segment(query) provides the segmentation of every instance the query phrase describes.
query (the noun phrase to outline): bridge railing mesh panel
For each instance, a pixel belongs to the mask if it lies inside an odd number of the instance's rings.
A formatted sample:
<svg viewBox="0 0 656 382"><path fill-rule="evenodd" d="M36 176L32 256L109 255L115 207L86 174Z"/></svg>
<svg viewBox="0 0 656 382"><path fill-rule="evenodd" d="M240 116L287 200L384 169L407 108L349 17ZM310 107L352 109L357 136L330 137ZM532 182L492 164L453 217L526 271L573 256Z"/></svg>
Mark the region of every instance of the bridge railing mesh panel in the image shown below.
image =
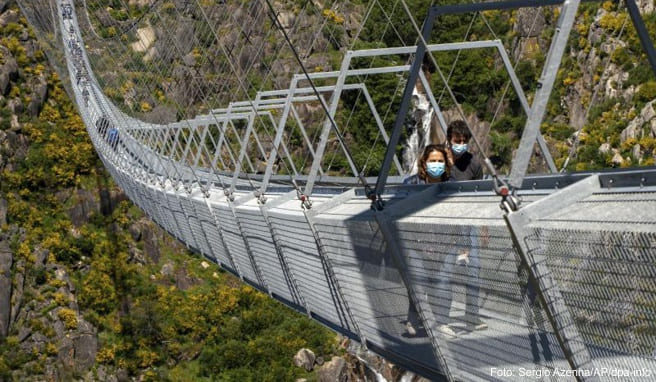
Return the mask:
<svg viewBox="0 0 656 382"><path fill-rule="evenodd" d="M194 202L192 197L181 198L181 203L183 207L188 218L189 224L198 245L199 245L198 249L202 252L201 253L207 256L212 256L212 252L209 245L206 235L201 225L200 226L200 221L196 214L195 202Z"/></svg>
<svg viewBox="0 0 656 382"><path fill-rule="evenodd" d="M196 214L199 220L199 222L207 238L211 253L218 263L228 267L233 271L235 271L235 267L227 252L221 237L221 234L214 218L207 204L204 202L195 201L194 206Z"/></svg>
<svg viewBox="0 0 656 382"><path fill-rule="evenodd" d="M396 224L397 234L413 285L423 292L419 297L427 302L432 312L440 341L438 345L453 375L460 379L466 380L490 376L492 368L514 369L513 377L505 376L501 379L523 380L518 370L568 369L568 365L544 313L528 290L526 275L521 272L508 230L502 226L490 226L408 223L400 222ZM458 337L449 336L445 326Z"/></svg>
<svg viewBox="0 0 656 382"><path fill-rule="evenodd" d="M567 211L558 211L538 220L531 225L525 240L531 252L545 257L548 268L560 291L578 330L584 340L596 369L612 369L637 373L656 370L656 230L656 193L616 193L594 194L567 208ZM641 374L632 374L633 378Z"/></svg>
<svg viewBox="0 0 656 382"><path fill-rule="evenodd" d="M406 324L410 304L407 291L397 265L378 226L369 210L369 203L366 199L346 203L335 209L322 213L315 218L315 223L321 242L345 299L364 340L386 350L416 366L436 372L439 368L434 355L430 341L423 329L417 325L418 335L412 335L407 331ZM352 219L345 219L344 209L362 211L362 215Z"/></svg>
<svg viewBox="0 0 656 382"><path fill-rule="evenodd" d="M212 203L212 207L222 231L224 242L235 263L240 275L248 279L251 283L260 284L254 265L246 248L245 242L236 220L229 206L224 203Z"/></svg>
<svg viewBox="0 0 656 382"><path fill-rule="evenodd" d="M601 380L615 380L608 370L633 371L625 380L637 380L636 370L648 370L653 380L656 362L656 192L642 190L646 177L640 180L640 192L600 190L599 176L587 176L580 199L568 197L567 190L528 193L520 210L503 216L498 207L499 197L486 192L446 194L433 187L388 204L383 211L370 211L369 200L359 196L340 204L326 204L317 214L302 209L297 199L260 210L256 205L236 206L222 195L232 178L215 171L235 169L235 159L225 154L238 153L244 133L228 132L223 150L209 144L210 154L219 151L219 164L210 168L198 168L194 157L204 145L191 120L165 126L142 122L124 114L102 93L108 84L94 74L75 15L62 15L62 2L51 1L47 11L33 5L27 16L43 22L40 29L64 79L71 80L67 90L74 96L90 136L105 166L130 198L171 234L241 275L245 280L304 306L315 318L388 354L406 366L431 373L443 373L455 380L522 380L544 376L550 380L571 380L574 376L552 373L577 364L606 371ZM222 101L235 100L247 90L227 82L220 87ZM100 73L108 70L115 61L102 59L101 50L93 49L92 58ZM335 195L316 195L328 191L319 186L311 196L316 209ZM236 184L252 191L260 186L249 179L239 179ZM195 193L199 187L209 188L212 195L207 201ZM299 119L314 131L322 124ZM144 139L143 131L156 132L154 140ZM211 24L218 26L225 15L218 13ZM323 144L308 142L298 146L318 148ZM265 20L263 7L252 20ZM178 108L178 112L194 114L194 108ZM241 169L255 171L245 160ZM550 194L566 201L548 199ZM311 28L321 31L321 22ZM289 284L293 279L298 295ZM122 74L111 67L111 75ZM309 169L301 164L301 175ZM278 49L267 52L277 57ZM111 126L98 125L105 119Z"/></svg>
<svg viewBox="0 0 656 382"><path fill-rule="evenodd" d="M244 236L244 240L249 244L249 248L262 273L270 292L275 294L296 304L302 304L295 295L293 284L291 277L283 267L278 253L274 244L274 240L268 225L257 204L257 200L252 201L235 208L235 211L240 222Z"/></svg>
<svg viewBox="0 0 656 382"><path fill-rule="evenodd" d="M343 308L343 303L334 283L329 278L327 266L319 254L316 240L306 218L299 207L299 202L295 200L268 210L268 214L274 233L279 241L279 245L288 264L291 273L298 284L299 292L306 304L306 308L316 317L349 332L353 332L353 325Z"/></svg>
<svg viewBox="0 0 656 382"><path fill-rule="evenodd" d="M188 220L180 200L180 196L170 193L166 193L166 199L168 203L168 206L171 210L173 216L181 234L183 241L190 246L194 248L199 249L200 248L195 238Z"/></svg>

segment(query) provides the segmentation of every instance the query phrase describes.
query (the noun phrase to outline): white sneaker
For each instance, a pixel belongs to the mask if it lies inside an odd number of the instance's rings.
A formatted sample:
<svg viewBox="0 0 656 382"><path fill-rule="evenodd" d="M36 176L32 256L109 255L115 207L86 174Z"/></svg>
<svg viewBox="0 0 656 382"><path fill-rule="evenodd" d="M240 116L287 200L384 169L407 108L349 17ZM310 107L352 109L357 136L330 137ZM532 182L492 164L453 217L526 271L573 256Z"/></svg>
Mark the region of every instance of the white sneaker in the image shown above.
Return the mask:
<svg viewBox="0 0 656 382"><path fill-rule="evenodd" d="M438 331L442 334L449 337L457 337L457 333L447 325L445 324L438 326Z"/></svg>

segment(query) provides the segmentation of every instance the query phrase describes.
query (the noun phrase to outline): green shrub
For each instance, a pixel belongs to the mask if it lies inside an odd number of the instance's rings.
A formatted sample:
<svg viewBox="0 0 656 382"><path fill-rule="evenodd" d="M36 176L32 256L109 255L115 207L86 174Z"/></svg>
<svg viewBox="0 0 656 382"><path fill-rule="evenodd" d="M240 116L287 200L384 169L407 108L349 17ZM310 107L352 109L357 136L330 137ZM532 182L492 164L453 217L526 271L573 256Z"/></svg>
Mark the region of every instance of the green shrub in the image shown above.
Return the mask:
<svg viewBox="0 0 656 382"><path fill-rule="evenodd" d="M636 95L638 100L644 102L648 102L656 99L656 81L650 81L643 84L639 89Z"/></svg>

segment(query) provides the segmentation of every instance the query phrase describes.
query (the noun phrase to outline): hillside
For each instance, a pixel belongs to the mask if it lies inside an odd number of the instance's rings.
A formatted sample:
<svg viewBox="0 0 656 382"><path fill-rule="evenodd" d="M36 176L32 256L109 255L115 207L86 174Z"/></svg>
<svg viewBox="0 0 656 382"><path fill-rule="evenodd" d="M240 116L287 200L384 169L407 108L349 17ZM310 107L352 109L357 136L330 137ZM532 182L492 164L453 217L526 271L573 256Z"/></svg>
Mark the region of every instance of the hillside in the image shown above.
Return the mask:
<svg viewBox="0 0 656 382"><path fill-rule="evenodd" d="M96 156L81 121L60 80L14 2L0 2L0 380L129 380L292 380L319 376L291 364L296 351L308 347L324 360L344 353L342 342L324 328L245 285L196 254L190 252L147 219L112 182ZM100 1L90 10L97 38L88 42L105 91L121 108L147 120L163 122L205 111L263 87L284 87L297 68L281 39L255 28L247 36L230 32L237 26L269 22L259 9L233 15L219 36L237 46L243 39L264 42L264 60L249 48L240 51L239 63L254 87L242 90L224 63L210 60L223 54L212 38L192 44L175 42L186 51L168 55L167 29L175 16L187 19L176 36L191 36L201 28L203 16L185 8L182 1L158 1L157 13L148 12L154 1L129 1L127 9L121 9L122 2ZM582 7L542 130L559 165L574 170L653 165L656 146L656 82L623 10L611 1ZM490 154L500 155L506 171L524 121L515 94L503 96L507 80L496 57L488 53L464 52L458 55L451 86ZM315 0L307 14L299 12L289 0L280 14L286 25L322 25L321 32L305 56L306 66L320 70L337 70L341 54L347 47L391 47L416 38L400 14L391 14L394 22L405 27L389 34L383 31L389 15L376 8L354 44L367 5L361 2L327 5ZM552 8L536 11L485 13L486 20L511 53L530 99L553 29L556 13ZM369 116L356 110L362 99L347 95L337 117L361 167L375 175L383 152ZM452 18L439 25L433 38L438 42L489 37L493 34L480 18L468 32L468 20ZM399 77L392 75L365 79L381 108L393 116L398 100ZM321 109L314 103L298 110L313 135L317 130ZM653 1L640 1L652 38L656 37L656 16ZM349 174L345 158L339 152L331 157L328 174ZM307 159L307 149L299 143L292 152L300 167ZM436 55L440 65L447 70L456 60L456 54ZM419 15L429 1L409 1ZM436 75L431 76L436 95L442 91ZM445 113L454 115L453 104L445 99ZM531 170L545 170L538 156ZM346 356L351 365L340 370L355 369L359 362ZM103 53L118 51L117 58L109 59ZM388 373L398 379L402 373L396 368ZM300 43L312 33L297 33ZM407 57L389 59L400 65ZM289 135L291 143L300 141L299 136Z"/></svg>
<svg viewBox="0 0 656 382"><path fill-rule="evenodd" d="M202 380L210 377L226 380L288 380L315 375L292 365L293 355L301 348L309 348L327 360L338 351L336 335L249 287L197 255L190 252L147 219L113 183L95 154L81 120L15 4L0 3L0 204L0 381L21 380L127 380L135 376L143 380Z"/></svg>

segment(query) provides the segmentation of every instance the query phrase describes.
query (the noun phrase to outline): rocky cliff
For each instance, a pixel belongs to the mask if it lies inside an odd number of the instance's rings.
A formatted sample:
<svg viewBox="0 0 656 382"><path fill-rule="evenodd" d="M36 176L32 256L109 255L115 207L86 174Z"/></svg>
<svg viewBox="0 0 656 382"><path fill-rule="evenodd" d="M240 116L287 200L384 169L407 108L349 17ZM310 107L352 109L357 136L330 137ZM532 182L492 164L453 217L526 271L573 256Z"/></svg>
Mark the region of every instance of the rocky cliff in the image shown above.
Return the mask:
<svg viewBox="0 0 656 382"><path fill-rule="evenodd" d="M0 381L21 380L156 380L221 376L236 379L247 374L256 379L293 379L314 374L293 368L291 360L295 351L304 346L311 347L319 355L328 357L337 349L334 336L306 318L297 315L220 270L209 262L191 253L141 214L112 182L92 150L85 128L30 29L13 1L0 2Z"/></svg>

